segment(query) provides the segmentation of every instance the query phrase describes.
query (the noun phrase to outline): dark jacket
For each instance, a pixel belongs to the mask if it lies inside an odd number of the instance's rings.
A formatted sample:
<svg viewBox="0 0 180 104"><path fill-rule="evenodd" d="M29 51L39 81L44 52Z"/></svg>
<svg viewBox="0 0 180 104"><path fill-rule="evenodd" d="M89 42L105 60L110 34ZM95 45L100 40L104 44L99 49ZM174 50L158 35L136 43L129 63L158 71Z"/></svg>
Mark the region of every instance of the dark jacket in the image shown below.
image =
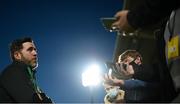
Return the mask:
<svg viewBox="0 0 180 104"><path fill-rule="evenodd" d="M180 1L178 0L142 0L141 4L140 4L137 6L129 10L131 11L129 12L127 18L129 23L132 27L136 29L139 28L143 28L147 26L153 25L157 23L168 16L169 17L172 11L173 10L174 10L180 7Z"/></svg>
<svg viewBox="0 0 180 104"><path fill-rule="evenodd" d="M130 64L133 66L134 72L133 78L136 79L148 82L157 83L160 81L160 76L159 75L158 68L156 68L156 66L152 64L150 65L144 64L146 65L142 64L144 65L138 65L133 62Z"/></svg>
<svg viewBox="0 0 180 104"><path fill-rule="evenodd" d="M158 74L158 72L156 72L157 68L151 66L154 66L152 65L148 65L150 66L144 65L138 65L133 62L131 64L133 67L135 73L134 74L132 77L135 79L133 80L126 81L126 86L124 86L124 89L126 93L125 95L125 99L127 103L144 102L142 103L151 102L161 102L161 92L160 83L159 85L160 78ZM130 86L134 86L130 88L129 88Z"/></svg>
<svg viewBox="0 0 180 104"><path fill-rule="evenodd" d="M0 102L7 103L14 102L25 103L34 102L38 102L36 96L35 97L36 92L33 85L32 81L28 72L27 65L21 62L14 62L4 69L0 76ZM34 77L35 72L33 71L32 72Z"/></svg>
<svg viewBox="0 0 180 104"><path fill-rule="evenodd" d="M170 74L166 64L166 60L164 51L165 49L165 42L163 38L164 30L164 28L169 17L172 11L177 9L180 8L180 0L142 0L142 3L139 5L131 9L130 10L127 17L129 23L133 28L138 29L138 28L143 29L148 27L152 25L154 25L163 20L165 20L160 29L162 30L158 32L157 31L156 36L159 49L159 57L161 61L159 66L159 72L161 77L160 80L161 80L160 82L162 86L163 92L163 101L167 102L171 102L174 97L176 94L172 80Z"/></svg>

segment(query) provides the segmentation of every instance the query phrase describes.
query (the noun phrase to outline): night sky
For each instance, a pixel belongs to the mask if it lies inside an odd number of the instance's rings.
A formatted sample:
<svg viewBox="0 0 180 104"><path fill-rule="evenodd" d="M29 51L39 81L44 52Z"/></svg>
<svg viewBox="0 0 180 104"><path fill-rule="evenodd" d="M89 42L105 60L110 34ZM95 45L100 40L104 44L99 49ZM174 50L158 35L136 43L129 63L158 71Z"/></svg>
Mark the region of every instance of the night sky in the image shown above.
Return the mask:
<svg viewBox="0 0 180 104"><path fill-rule="evenodd" d="M82 86L81 77L82 72L86 69L87 66L96 63L100 65L102 72L106 72L104 61L111 61L113 58L114 46L115 48L116 33L111 33L105 30L102 25L100 19L102 17L113 17L117 11L121 10L122 6L122 0L0 0L0 71L2 71L6 66L11 63L8 47L10 42L14 39L29 36L27 37L32 37L38 50L39 63L39 67L37 69L37 78L39 85L48 96L52 98L54 102L59 103L90 103L90 92L88 88ZM93 89L94 98L94 102L102 103L104 98L104 90L102 84Z"/></svg>

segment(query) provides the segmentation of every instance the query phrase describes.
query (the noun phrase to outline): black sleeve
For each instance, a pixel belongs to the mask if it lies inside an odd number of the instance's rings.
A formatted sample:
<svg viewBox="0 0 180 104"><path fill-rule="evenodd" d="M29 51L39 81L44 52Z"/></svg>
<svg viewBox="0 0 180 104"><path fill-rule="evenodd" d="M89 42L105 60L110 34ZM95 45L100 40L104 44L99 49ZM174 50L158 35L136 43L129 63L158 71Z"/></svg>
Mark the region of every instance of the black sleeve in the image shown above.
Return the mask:
<svg viewBox="0 0 180 104"><path fill-rule="evenodd" d="M134 71L134 73L133 78L138 79L143 81L147 81L150 82L154 81L154 78L153 78L155 74L153 71L153 68L149 66L142 65L138 65L134 63L135 64L132 64Z"/></svg>
<svg viewBox="0 0 180 104"><path fill-rule="evenodd" d="M2 84L3 86L11 97L15 102L33 102L33 94L35 93L32 86L32 83L31 83L25 66L18 66L16 67L10 67L4 74L2 78Z"/></svg>
<svg viewBox="0 0 180 104"><path fill-rule="evenodd" d="M168 16L170 16L171 11L179 7L180 5L179 0L170 0L172 1L168 0L142 0L141 4L138 5L131 9L130 10L127 17L128 20L130 25L134 28L137 29L137 28L141 28L158 23L160 20Z"/></svg>

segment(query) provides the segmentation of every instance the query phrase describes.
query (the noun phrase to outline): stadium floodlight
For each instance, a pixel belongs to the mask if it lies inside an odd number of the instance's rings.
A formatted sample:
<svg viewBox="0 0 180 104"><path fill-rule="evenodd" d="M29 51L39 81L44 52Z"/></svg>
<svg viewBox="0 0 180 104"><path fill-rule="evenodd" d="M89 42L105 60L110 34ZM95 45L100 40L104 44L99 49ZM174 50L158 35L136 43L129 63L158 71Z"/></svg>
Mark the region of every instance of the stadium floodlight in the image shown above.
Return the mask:
<svg viewBox="0 0 180 104"><path fill-rule="evenodd" d="M87 69L88 70L85 70L82 74L82 82L83 86L87 87L88 85L89 87L98 85L101 81L100 71L100 67L96 64L92 64L94 65L90 65Z"/></svg>

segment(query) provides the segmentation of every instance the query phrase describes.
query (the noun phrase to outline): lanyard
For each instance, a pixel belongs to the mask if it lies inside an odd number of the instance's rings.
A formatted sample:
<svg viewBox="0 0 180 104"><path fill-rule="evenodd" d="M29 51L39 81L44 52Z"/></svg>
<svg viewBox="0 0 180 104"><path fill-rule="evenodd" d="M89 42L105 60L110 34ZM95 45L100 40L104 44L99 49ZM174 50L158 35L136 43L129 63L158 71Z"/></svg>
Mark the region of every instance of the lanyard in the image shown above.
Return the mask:
<svg viewBox="0 0 180 104"><path fill-rule="evenodd" d="M37 85L35 80L33 76L33 73L30 67L27 67L30 78L30 79L32 82L33 83L33 87L38 96L40 100L44 100L43 99L40 94L41 92L38 86Z"/></svg>
<svg viewBox="0 0 180 104"><path fill-rule="evenodd" d="M30 67L27 67L30 78L31 82L32 80L33 87L35 91L40 93L41 92L39 88L36 83L36 81L33 76L33 73Z"/></svg>

